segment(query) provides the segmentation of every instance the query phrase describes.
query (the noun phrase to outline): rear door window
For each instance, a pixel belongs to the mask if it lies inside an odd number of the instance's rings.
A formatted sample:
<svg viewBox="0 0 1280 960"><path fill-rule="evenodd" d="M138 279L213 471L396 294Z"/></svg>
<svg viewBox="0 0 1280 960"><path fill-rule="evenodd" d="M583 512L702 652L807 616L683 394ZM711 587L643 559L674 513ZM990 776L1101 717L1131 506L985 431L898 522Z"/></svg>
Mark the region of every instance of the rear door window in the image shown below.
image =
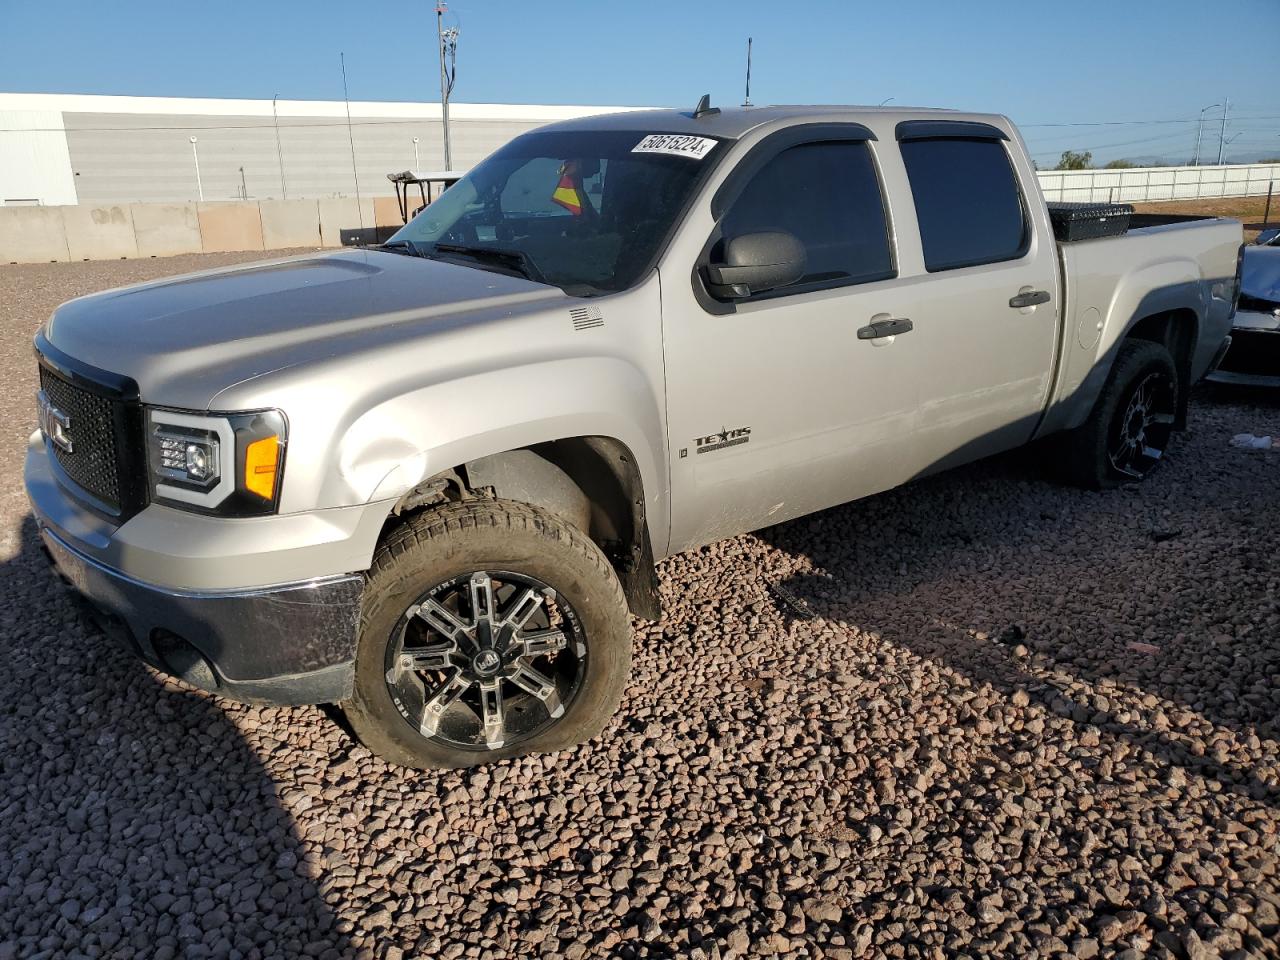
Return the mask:
<svg viewBox="0 0 1280 960"><path fill-rule="evenodd" d="M912 190L927 271L934 272L1017 259L1026 254L1029 234L1019 185L1005 148L1000 141L972 139L920 139L901 142L900 147Z"/></svg>
<svg viewBox="0 0 1280 960"><path fill-rule="evenodd" d="M826 141L801 144L785 149L766 163L751 179L732 204L722 221L722 235L727 238L755 232L782 231L793 234L804 246L807 257L807 274L797 283L774 291L772 295L786 295L808 289L874 281L895 275L879 178L867 144L860 141Z"/></svg>

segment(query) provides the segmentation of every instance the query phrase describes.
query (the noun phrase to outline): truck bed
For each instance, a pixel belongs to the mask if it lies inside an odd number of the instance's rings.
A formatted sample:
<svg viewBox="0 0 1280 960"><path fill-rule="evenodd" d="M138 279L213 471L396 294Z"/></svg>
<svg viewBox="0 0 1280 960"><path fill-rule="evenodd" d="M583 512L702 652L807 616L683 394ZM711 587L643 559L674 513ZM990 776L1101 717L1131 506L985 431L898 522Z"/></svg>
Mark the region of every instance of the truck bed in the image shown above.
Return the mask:
<svg viewBox="0 0 1280 960"><path fill-rule="evenodd" d="M1052 400L1041 429L1043 433L1076 425L1087 415L1088 398L1096 397L1099 384L1089 380L1104 377L1110 365L1103 361L1134 320L1200 304L1204 318L1192 347L1190 374L1192 383L1204 374L1230 326L1231 297L1237 255L1242 237L1240 223L1230 219L1196 216L1150 214L1134 216L1128 231L1121 235L1060 244L1064 319Z"/></svg>
<svg viewBox="0 0 1280 960"><path fill-rule="evenodd" d="M1219 219L1208 215L1203 215L1144 213L1135 213L1130 216L1130 229L1139 229L1147 227L1186 223L1197 221Z"/></svg>
<svg viewBox="0 0 1280 960"><path fill-rule="evenodd" d="M1051 202L1047 204L1056 239L1061 243L1075 243L1123 236L1132 230L1214 219L1210 216L1181 214L1135 213L1129 204L1117 203L1073 203Z"/></svg>

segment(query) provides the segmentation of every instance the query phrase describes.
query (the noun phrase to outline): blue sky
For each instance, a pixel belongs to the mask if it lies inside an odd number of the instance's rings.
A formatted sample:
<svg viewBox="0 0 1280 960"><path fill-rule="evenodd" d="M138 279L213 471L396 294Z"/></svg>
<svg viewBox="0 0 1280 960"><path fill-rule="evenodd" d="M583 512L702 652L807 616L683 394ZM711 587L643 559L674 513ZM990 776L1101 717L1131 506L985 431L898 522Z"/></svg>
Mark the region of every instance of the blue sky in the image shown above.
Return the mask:
<svg viewBox="0 0 1280 960"><path fill-rule="evenodd" d="M1076 0L1066 4L1034 0L793 0L789 3L742 0L672 4L575 0L453 0L447 20L461 29L455 101L691 106L704 91L722 105L741 102L746 37L755 37L752 98L756 103L900 103L1004 112L1021 124L1042 166L1066 148L1091 149L1099 162L1118 157L1185 159L1191 154L1199 108L1231 98L1228 157L1280 156L1280 89L1270 51L1280 33L1280 0ZM286 0L183 2L68 0L61 3L0 0L0 91L323 99L341 98L338 51L345 52L352 99L434 100L439 98L433 7L429 0L393 4ZM1207 112L1204 149L1216 156L1219 107Z"/></svg>

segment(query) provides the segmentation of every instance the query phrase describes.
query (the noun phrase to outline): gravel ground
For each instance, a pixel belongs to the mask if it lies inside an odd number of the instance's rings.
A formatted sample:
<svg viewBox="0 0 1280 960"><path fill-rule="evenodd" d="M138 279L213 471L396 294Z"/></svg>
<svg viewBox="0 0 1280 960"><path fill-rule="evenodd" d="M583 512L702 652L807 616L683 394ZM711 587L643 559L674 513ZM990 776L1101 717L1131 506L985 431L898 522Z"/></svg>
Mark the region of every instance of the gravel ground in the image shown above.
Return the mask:
<svg viewBox="0 0 1280 960"><path fill-rule="evenodd" d="M0 356L8 373L0 400L0 640L5 666L0 679L0 960L16 957L716 957L1280 957L1280 563L1280 453L1234 449L1236 432L1280 435L1280 399L1200 393L1167 465L1143 488L1102 495L1059 489L1041 480L1032 455L1007 456L663 563L664 621L636 627L636 670L621 712L599 741L570 752L462 772L407 774L371 757L320 708L257 708L225 703L146 670L77 622L37 551L20 484L22 447L33 420L32 329L58 301L91 290L235 259L222 257L0 268Z"/></svg>

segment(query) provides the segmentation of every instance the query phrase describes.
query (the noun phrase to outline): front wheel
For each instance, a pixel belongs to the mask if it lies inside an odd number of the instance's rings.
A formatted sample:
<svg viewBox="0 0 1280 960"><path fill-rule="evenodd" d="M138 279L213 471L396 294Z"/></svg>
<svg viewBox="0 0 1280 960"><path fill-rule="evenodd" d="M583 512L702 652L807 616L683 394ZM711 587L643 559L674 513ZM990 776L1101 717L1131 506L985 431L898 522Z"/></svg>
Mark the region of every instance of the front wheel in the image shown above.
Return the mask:
<svg viewBox="0 0 1280 960"><path fill-rule="evenodd" d="M1064 480L1091 489L1106 489L1143 480L1163 461L1174 431L1178 406L1178 376L1168 349L1152 341L1132 340L1121 343L1113 367L1089 418L1082 426L1053 438L1057 471Z"/></svg>
<svg viewBox="0 0 1280 960"><path fill-rule="evenodd" d="M598 734L617 707L629 671L631 650L626 603L614 571L598 547L576 528L538 509L512 502L478 501L425 511L391 534L378 551L367 580L353 696L342 708L361 742L390 761L410 768L465 767L506 757L563 749Z"/></svg>

